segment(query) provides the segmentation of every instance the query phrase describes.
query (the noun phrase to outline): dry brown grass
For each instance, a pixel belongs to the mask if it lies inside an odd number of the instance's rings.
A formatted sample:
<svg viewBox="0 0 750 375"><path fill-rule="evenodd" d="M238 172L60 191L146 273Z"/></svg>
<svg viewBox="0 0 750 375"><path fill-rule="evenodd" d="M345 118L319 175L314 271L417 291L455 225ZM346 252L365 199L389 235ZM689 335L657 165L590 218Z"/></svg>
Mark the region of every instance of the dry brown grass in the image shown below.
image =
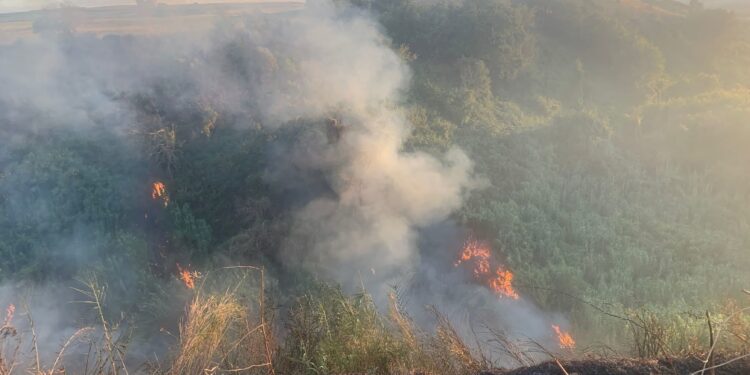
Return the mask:
<svg viewBox="0 0 750 375"><path fill-rule="evenodd" d="M449 320L436 309L432 308L438 324L436 330L436 343L439 348L438 353L444 352L454 359L458 366L456 370L460 370L463 373L478 373L489 368L490 365L482 352L476 353L467 345L462 337L456 330Z"/></svg>
<svg viewBox="0 0 750 375"><path fill-rule="evenodd" d="M11 325L9 319L6 319L5 323L0 328L0 375L9 375L17 368L17 359L21 344L16 328Z"/></svg>
<svg viewBox="0 0 750 375"><path fill-rule="evenodd" d="M258 312L253 314L250 307L241 301L235 292L240 283L233 289L228 289L220 293L204 293L199 289L188 306L185 317L180 327L178 348L167 373L175 375L188 374L241 373L245 374L260 373L273 373L271 354L268 350L273 346L267 334L268 325L263 316L264 306L262 292L259 297ZM261 269L261 290L264 283Z"/></svg>
<svg viewBox="0 0 750 375"><path fill-rule="evenodd" d="M399 365L400 373L411 374L474 374L490 369L491 365L482 352L472 349L464 340L449 320L434 307L430 308L435 316L437 323L435 332L431 334L422 330L403 312L396 294L390 293L389 317L399 334L398 338L407 349L406 356Z"/></svg>
<svg viewBox="0 0 750 375"><path fill-rule="evenodd" d="M195 290L186 290L189 299L172 355L150 369L140 368L138 374L168 375L189 374L316 374L345 373L390 374L457 374L474 375L492 370L499 355L511 358L519 366L530 366L542 358L538 354L546 354L559 371L567 371L569 363L535 342L526 345L490 327L485 327L487 335L473 344L436 308L432 308L435 331L423 330L405 313L396 294L391 294L388 314L380 313L365 291L351 296L329 286L314 287L291 307L285 328L287 339L284 346L276 346L271 335L271 324L267 322L262 269L251 267L235 267L230 278L216 277L213 283L206 273ZM98 315L98 326L82 328L65 341L51 364L39 364L33 321L27 311L30 329L16 330L7 319L0 329L0 375L20 374L47 375L65 374L66 352L82 342L92 346L89 356L91 363L81 374L114 375L129 374L125 359L129 342L119 325L108 322L101 313L105 289L92 280L82 292ZM741 343L747 349L750 320L746 315L747 308L731 306L713 316L712 348L717 349L725 344ZM671 332L688 326L667 326L652 314L642 314L637 321L646 333L639 333L637 343L662 356L669 340L675 339ZM740 354L736 358L723 355L714 364L719 368L746 357ZM705 373L710 374L712 367L710 350L704 363ZM17 355L29 346L33 349L21 360ZM20 337L31 332L32 340L23 344Z"/></svg>

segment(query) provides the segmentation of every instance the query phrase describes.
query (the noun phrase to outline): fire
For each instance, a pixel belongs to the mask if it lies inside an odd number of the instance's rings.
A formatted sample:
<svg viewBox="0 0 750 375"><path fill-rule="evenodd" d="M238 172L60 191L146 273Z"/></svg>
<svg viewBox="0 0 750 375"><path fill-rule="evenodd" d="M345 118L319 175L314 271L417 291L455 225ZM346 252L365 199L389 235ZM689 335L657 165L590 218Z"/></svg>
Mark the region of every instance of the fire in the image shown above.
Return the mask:
<svg viewBox="0 0 750 375"><path fill-rule="evenodd" d="M473 240L469 240L464 246L459 258L454 264L456 266L474 259L475 263L475 267L473 271L476 276L489 273L490 267L490 249L480 242Z"/></svg>
<svg viewBox="0 0 750 375"><path fill-rule="evenodd" d="M188 289L195 289L195 280L200 277L200 273L196 271L191 271L187 268L182 268L178 262L177 266L179 274L179 278L184 284Z"/></svg>
<svg viewBox="0 0 750 375"><path fill-rule="evenodd" d="M514 276L512 272L504 269L502 267L498 267L496 271L496 276L490 279L489 285L492 290L497 293L514 299L518 299L520 297L514 289L513 290L512 281Z"/></svg>
<svg viewBox="0 0 750 375"><path fill-rule="evenodd" d="M561 349L574 349L576 344L570 333L561 330L559 326L555 325L551 325L556 334L558 339L559 345Z"/></svg>
<svg viewBox="0 0 750 375"><path fill-rule="evenodd" d="M474 277L485 282L490 289L500 296L518 300L519 296L512 286L513 273L501 265L495 267L494 275L491 271L491 251L488 244L479 240L470 239L465 244L454 266L473 261L474 265L473 271Z"/></svg>
<svg viewBox="0 0 750 375"><path fill-rule="evenodd" d="M152 184L152 193L151 195L153 200L161 200L164 206L167 207L169 203L170 199L167 193L166 186L163 182L157 181Z"/></svg>

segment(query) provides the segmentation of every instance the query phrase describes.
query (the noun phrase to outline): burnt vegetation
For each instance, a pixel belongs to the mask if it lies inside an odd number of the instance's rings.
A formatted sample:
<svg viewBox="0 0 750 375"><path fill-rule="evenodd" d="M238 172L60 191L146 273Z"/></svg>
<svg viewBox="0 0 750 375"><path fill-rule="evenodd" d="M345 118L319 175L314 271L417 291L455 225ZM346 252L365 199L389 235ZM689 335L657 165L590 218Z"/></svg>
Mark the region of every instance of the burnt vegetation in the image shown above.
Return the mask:
<svg viewBox="0 0 750 375"><path fill-rule="evenodd" d="M159 374L273 373L278 374L401 373L406 374L592 374L711 373L750 373L750 317L747 313L750 272L750 24L732 12L669 1L493 0L430 2L404 0L336 2L348 12L371 14L382 27L387 45L411 68L411 82L399 105L412 127L403 151L441 155L456 145L467 153L484 182L450 218L487 241L512 276L521 298L567 318L576 348L561 348L514 337L487 325L468 337L435 308L429 327L413 322L396 290L389 296L370 296L356 279L341 287L304 267L289 264L280 252L296 226L294 212L317 196L338 197L323 170L304 169L293 183L280 181L274 170L303 170L299 164L278 162L280 156L317 145L336 147L354 131L344 109L315 118L294 117L282 127L262 114L261 88L280 70L295 71L293 57L254 45L254 28L277 27L263 16L217 25L211 35L233 35L228 42L194 54L179 52L166 58L168 74L156 74L132 90L120 88L102 94L125 111L103 112L93 108L71 108L67 118L49 116L0 87L0 279L4 284L33 289L53 284L69 285L79 326L57 350L39 358L34 318L42 314L0 288L0 304L15 304L0 327L0 374L120 374L126 371ZM72 31L51 35L65 56L91 52L115 60L170 44L170 36L93 36ZM193 82L208 66L218 67L237 83L221 96L207 97ZM0 67L13 63L29 46L20 42L0 46ZM194 271L194 288L186 288L182 266ZM71 74L88 69L84 64L48 74ZM126 81L138 68L113 72ZM225 268L240 263L259 268Z"/></svg>

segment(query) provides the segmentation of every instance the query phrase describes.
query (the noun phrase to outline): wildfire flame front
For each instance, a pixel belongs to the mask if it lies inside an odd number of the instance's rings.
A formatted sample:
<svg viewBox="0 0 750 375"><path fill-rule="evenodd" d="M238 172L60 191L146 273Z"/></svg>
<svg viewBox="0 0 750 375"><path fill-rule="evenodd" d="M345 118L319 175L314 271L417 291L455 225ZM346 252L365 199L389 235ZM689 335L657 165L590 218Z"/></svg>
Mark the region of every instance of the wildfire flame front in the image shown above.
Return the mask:
<svg viewBox="0 0 750 375"><path fill-rule="evenodd" d="M518 299L519 297L518 293L513 289L512 282L514 277L513 273L500 267L498 267L496 271L496 276L489 281L489 287L495 292L501 295L514 299Z"/></svg>
<svg viewBox="0 0 750 375"><path fill-rule="evenodd" d="M576 344L573 338L570 333L561 330L559 326L555 325L551 325L556 334L558 339L559 345L561 349L574 349Z"/></svg>
<svg viewBox="0 0 750 375"><path fill-rule="evenodd" d="M505 297L513 299L518 299L520 295L513 289L512 283L514 276L512 272L501 265L496 266L494 274L491 271L491 250L488 244L479 240L470 239L465 244L460 254L458 259L454 264L456 267L463 263L466 263L473 260L474 266L472 271L475 278L485 283L487 287L501 297Z"/></svg>

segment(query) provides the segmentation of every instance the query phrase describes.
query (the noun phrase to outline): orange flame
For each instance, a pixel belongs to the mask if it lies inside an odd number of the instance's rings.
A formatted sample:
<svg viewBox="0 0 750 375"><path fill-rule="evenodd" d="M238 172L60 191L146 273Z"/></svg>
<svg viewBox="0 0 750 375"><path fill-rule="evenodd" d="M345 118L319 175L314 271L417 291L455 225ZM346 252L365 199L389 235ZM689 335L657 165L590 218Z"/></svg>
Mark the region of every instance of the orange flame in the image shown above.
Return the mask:
<svg viewBox="0 0 750 375"><path fill-rule="evenodd" d="M184 284L188 289L195 289L195 280L200 277L200 273L196 271L191 271L187 268L182 268L178 262L177 266L179 274L179 278Z"/></svg>
<svg viewBox="0 0 750 375"><path fill-rule="evenodd" d="M7 327L11 325L12 320L14 316L15 311L15 307L12 303L7 307L6 312L6 316L3 325L3 327Z"/></svg>
<svg viewBox="0 0 750 375"><path fill-rule="evenodd" d="M519 296L512 286L512 281L514 276L512 272L506 269L501 265L496 267L494 276L490 271L491 267L491 250L487 243L476 240L470 239L465 244L459 256L459 258L454 264L456 267L463 263L468 262L473 260L474 264L473 272L474 277L486 283L489 288L501 297L506 297L518 300Z"/></svg>
<svg viewBox="0 0 750 375"><path fill-rule="evenodd" d="M170 200L166 190L166 186L163 182L157 181L152 184L152 193L151 195L153 200L161 200L165 208L168 206Z"/></svg>
<svg viewBox="0 0 750 375"><path fill-rule="evenodd" d="M513 299L518 299L519 297L518 293L513 289L512 282L514 276L512 272L504 269L502 267L498 267L496 271L496 276L489 281L489 285L492 290L497 293Z"/></svg>
<svg viewBox="0 0 750 375"><path fill-rule="evenodd" d="M576 344L570 333L561 330L559 326L555 325L551 325L556 334L558 339L559 345L561 349L574 349Z"/></svg>
<svg viewBox="0 0 750 375"><path fill-rule="evenodd" d="M490 249L480 242L474 240L470 240L466 242L458 260L453 264L456 266L473 259L475 260L475 267L473 271L476 277L477 276L488 273L490 269Z"/></svg>

